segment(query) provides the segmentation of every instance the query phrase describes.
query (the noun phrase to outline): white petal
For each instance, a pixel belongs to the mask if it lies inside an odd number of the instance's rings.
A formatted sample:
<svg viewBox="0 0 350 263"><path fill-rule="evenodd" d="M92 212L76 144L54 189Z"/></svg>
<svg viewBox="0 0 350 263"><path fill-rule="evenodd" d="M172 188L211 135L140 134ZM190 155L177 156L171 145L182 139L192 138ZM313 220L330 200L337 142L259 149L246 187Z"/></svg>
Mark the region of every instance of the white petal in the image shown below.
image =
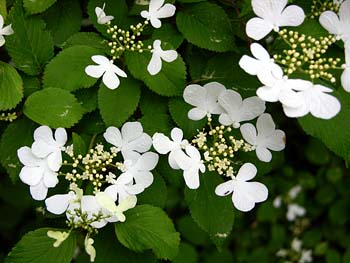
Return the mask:
<svg viewBox="0 0 350 263"><path fill-rule="evenodd" d="M149 4L149 11L150 13L154 13L159 9L161 8L164 3L164 0L151 0Z"/></svg>
<svg viewBox="0 0 350 263"><path fill-rule="evenodd" d="M56 128L55 135L55 139L57 143L61 146L64 146L67 141L67 134L65 129L63 128L58 128L57 130Z"/></svg>
<svg viewBox="0 0 350 263"><path fill-rule="evenodd" d="M239 111L242 104L242 99L241 95L237 92L232 90L224 90L220 95L218 99L219 103L228 114L232 121L236 121L238 116L239 116ZM224 122L228 120L227 119L224 114L221 114L219 120L220 122Z"/></svg>
<svg viewBox="0 0 350 263"><path fill-rule="evenodd" d="M104 84L105 84L107 88L112 89L112 90L117 88L119 86L120 82L120 81L117 75L112 71L106 71L103 76L102 80Z"/></svg>
<svg viewBox="0 0 350 263"><path fill-rule="evenodd" d="M161 154L166 154L172 150L174 145L173 144L173 143L168 137L161 133L155 133L152 138L153 142L153 146L156 151Z"/></svg>
<svg viewBox="0 0 350 263"><path fill-rule="evenodd" d="M334 117L334 116L338 114L341 108L341 105L338 99L333 96L324 93L319 91L315 92L313 92L312 95L310 103L310 111L313 116L324 119L330 119ZM317 88L318 85L315 85L313 89Z"/></svg>
<svg viewBox="0 0 350 263"><path fill-rule="evenodd" d="M62 164L62 156L61 151L55 150L57 151L52 152L47 158L47 163L49 168L54 171L58 171L60 168Z"/></svg>
<svg viewBox="0 0 350 263"><path fill-rule="evenodd" d="M272 155L271 153L266 147L262 146L257 146L256 150L257 158L261 161L266 162L270 162L272 159Z"/></svg>
<svg viewBox="0 0 350 263"><path fill-rule="evenodd" d="M319 20L320 23L329 33L334 34L339 34L339 26L340 22L338 17L334 12L330 11L325 11L320 15Z"/></svg>
<svg viewBox="0 0 350 263"><path fill-rule="evenodd" d="M0 47L4 45L5 43L5 39L1 34L0 36Z"/></svg>
<svg viewBox="0 0 350 263"><path fill-rule="evenodd" d="M251 163L245 163L245 164L241 166L236 177L237 180L242 181L246 181L250 180L255 177L255 176L257 172L257 168Z"/></svg>
<svg viewBox="0 0 350 263"><path fill-rule="evenodd" d="M114 19L114 16L105 16L100 18L99 17L98 22L100 24L105 24Z"/></svg>
<svg viewBox="0 0 350 263"><path fill-rule="evenodd" d="M261 62L249 56L245 55L243 55L240 60L239 62L239 66L247 73L251 75L257 75L258 72L261 68Z"/></svg>
<svg viewBox="0 0 350 263"><path fill-rule="evenodd" d="M43 181L40 181L40 183L34 186L30 186L30 192L33 199L36 200L40 201L45 199L47 195L48 189L44 184Z"/></svg>
<svg viewBox="0 0 350 263"><path fill-rule="evenodd" d="M282 89L279 95L279 101L284 105L290 107L296 108L300 106L303 102L304 101L300 100L300 95L298 95L298 93L290 89L284 88L286 89Z"/></svg>
<svg viewBox="0 0 350 263"><path fill-rule="evenodd" d="M284 149L285 147L285 142L286 138L285 133L281 130L275 130L271 135L264 139L264 146L271 150L276 151L280 151Z"/></svg>
<svg viewBox="0 0 350 263"><path fill-rule="evenodd" d="M272 23L269 22L260 18L254 17L247 22L246 27L246 34L251 38L255 40L260 40L269 34L273 28L273 27Z"/></svg>
<svg viewBox="0 0 350 263"><path fill-rule="evenodd" d="M340 20L344 23L349 23L350 21L350 16L349 18L350 10L349 12L350 8L350 1L346 0L347 1L343 1L343 2L340 6L338 14L339 14Z"/></svg>
<svg viewBox="0 0 350 263"><path fill-rule="evenodd" d="M190 104L190 105L198 107L202 109L206 109L206 103L205 105L207 91L206 90L205 88L197 84L191 84L186 87L183 94L183 97L186 103Z"/></svg>
<svg viewBox="0 0 350 263"><path fill-rule="evenodd" d="M132 141L138 138L143 134L143 130L142 126L140 122L127 122L122 126L121 131L122 136L123 140L124 140L128 142Z"/></svg>
<svg viewBox="0 0 350 263"><path fill-rule="evenodd" d="M234 123L234 119L233 121L228 114L224 113L220 115L219 118L219 122L223 125L228 126Z"/></svg>
<svg viewBox="0 0 350 263"><path fill-rule="evenodd" d="M99 78L104 74L105 70L105 68L99 65L90 65L85 68L85 73L90 76L94 78Z"/></svg>
<svg viewBox="0 0 350 263"><path fill-rule="evenodd" d="M167 51L162 51L160 55L161 59L167 62L172 62L176 60L178 55L176 51L172 50L165 50Z"/></svg>
<svg viewBox="0 0 350 263"><path fill-rule="evenodd" d="M282 13L279 20L278 21L278 26L298 26L302 24L305 18L305 15L303 9L298 6L294 5L289 5L291 6L286 7Z"/></svg>
<svg viewBox="0 0 350 263"><path fill-rule="evenodd" d="M108 58L104 56L100 55L95 55L90 58L95 62L95 63L106 67L110 65L110 62Z"/></svg>
<svg viewBox="0 0 350 263"><path fill-rule="evenodd" d="M341 81L342 87L343 87L345 91L350 92L350 67L349 67L345 69L344 70L342 73L341 77Z"/></svg>
<svg viewBox="0 0 350 263"><path fill-rule="evenodd" d="M144 188L148 188L153 182L154 178L153 179L153 174L150 172L139 172L134 175L134 180L135 178L136 184L140 187L144 189ZM136 195L136 192L135 193Z"/></svg>
<svg viewBox="0 0 350 263"><path fill-rule="evenodd" d="M279 88L263 86L263 87L258 88L257 92L256 92L258 97L263 100L265 101L272 102L277 102L279 98L280 90Z"/></svg>
<svg viewBox="0 0 350 263"><path fill-rule="evenodd" d="M109 143L117 147L121 147L123 143L123 138L122 140L121 134L118 128L112 126L112 127L107 128L107 129L103 136L104 136L105 140Z"/></svg>
<svg viewBox="0 0 350 263"><path fill-rule="evenodd" d="M119 76L122 77L126 78L127 76L127 74L117 66L113 64L110 64L110 66L111 70Z"/></svg>
<svg viewBox="0 0 350 263"><path fill-rule="evenodd" d="M166 4L157 11L157 18L166 18L171 17L175 14L176 8L174 5L168 3Z"/></svg>
<svg viewBox="0 0 350 263"><path fill-rule="evenodd" d="M248 143L252 145L256 145L256 141L257 135L256 130L254 126L255 125L249 124L251 123L246 123L241 126L240 129L242 136Z"/></svg>
<svg viewBox="0 0 350 263"><path fill-rule="evenodd" d="M20 161L23 165L32 167L39 166L40 160L35 156L33 154L30 147L25 146L23 147L22 147L17 150L17 154Z"/></svg>
<svg viewBox="0 0 350 263"><path fill-rule="evenodd" d="M28 185L33 186L37 185L41 180L43 176L44 172L42 168L38 167L32 167L24 166L21 170L19 176L22 182Z"/></svg>
<svg viewBox="0 0 350 263"><path fill-rule="evenodd" d="M234 185L232 180L229 180L229 181L222 183L216 187L215 191L216 195L221 196L226 196L232 193L234 189Z"/></svg>
<svg viewBox="0 0 350 263"><path fill-rule="evenodd" d="M143 11L142 10L140 14L141 16L142 17L146 19L150 19L150 13L148 11L144 10Z"/></svg>
<svg viewBox="0 0 350 263"><path fill-rule="evenodd" d="M195 147L191 145L187 145L185 149L186 153L191 159L195 161L199 161L201 160L201 156L199 151Z"/></svg>
<svg viewBox="0 0 350 263"><path fill-rule="evenodd" d="M159 28L161 27L161 23L160 19L157 18L152 16L150 19L150 21L151 25L155 28Z"/></svg>
<svg viewBox="0 0 350 263"><path fill-rule="evenodd" d="M43 179L44 184L47 188L51 188L55 187L58 183L59 182L57 176L57 174L51 171L45 171Z"/></svg>
<svg viewBox="0 0 350 263"><path fill-rule="evenodd" d="M266 200L268 196L268 190L265 185L262 184L257 182L239 182L235 187L232 197L232 201L233 201L235 207L239 210L245 212L249 211L254 208L256 202L262 202Z"/></svg>
<svg viewBox="0 0 350 263"><path fill-rule="evenodd" d="M51 152L55 150L54 143L54 141L50 144L43 140L37 140L33 142L31 149L33 154L38 157L40 158L44 158L48 156Z"/></svg>
<svg viewBox="0 0 350 263"><path fill-rule="evenodd" d="M270 114L266 113L265 113L258 117L256 127L257 125L258 134L261 136L267 136L272 134L275 130L275 124Z"/></svg>
<svg viewBox="0 0 350 263"><path fill-rule="evenodd" d="M270 56L266 49L261 45L257 43L254 43L250 45L250 49L254 57L261 61L266 62L268 62L270 60Z"/></svg>
<svg viewBox="0 0 350 263"><path fill-rule="evenodd" d="M264 112L266 108L265 106L265 102L259 98L255 96L251 97L250 97L243 100L242 106L239 113L239 118L238 122L244 121L248 121L253 119L260 115Z"/></svg>
<svg viewBox="0 0 350 263"><path fill-rule="evenodd" d="M1 34L4 35L10 35L14 33L13 29L12 28L11 24L7 26L3 28L2 27Z"/></svg>
<svg viewBox="0 0 350 263"><path fill-rule="evenodd" d="M158 162L159 158L158 154L151 152L146 152L139 158L136 164L139 170L145 171L149 171L154 169L156 166Z"/></svg>
<svg viewBox="0 0 350 263"><path fill-rule="evenodd" d="M178 166L178 161L182 162L181 161L183 157L184 153L181 149L176 149L171 151L168 157L168 162L171 168L175 170L181 169L179 165Z"/></svg>
<svg viewBox="0 0 350 263"><path fill-rule="evenodd" d="M194 164L193 165L193 160L180 149L178 149L176 150L171 152L172 158L172 163L175 164L175 167L178 167L183 170L187 170L191 168Z"/></svg>
<svg viewBox="0 0 350 263"><path fill-rule="evenodd" d="M140 153L143 153L147 151L151 148L152 144L152 139L148 134L144 133L143 134L134 140L130 142L129 142L127 147L131 150L136 151Z"/></svg>
<svg viewBox="0 0 350 263"><path fill-rule="evenodd" d="M288 0L252 0L251 2L254 13L260 17L265 18L269 18L269 14L275 15L280 14L287 4Z"/></svg>
<svg viewBox="0 0 350 263"><path fill-rule="evenodd" d="M196 189L200 186L199 173L198 169L188 169L190 170L186 170L183 172L183 176L186 184L190 189Z"/></svg>
<svg viewBox="0 0 350 263"><path fill-rule="evenodd" d="M294 108L283 105L283 109L286 116L293 118L301 117L307 115L309 113L309 109L305 103L302 104L302 105L296 108Z"/></svg>
<svg viewBox="0 0 350 263"><path fill-rule="evenodd" d="M2 15L0 15L0 28L2 28L4 24L4 20Z"/></svg>
<svg viewBox="0 0 350 263"><path fill-rule="evenodd" d="M171 138L175 143L180 144L181 144L183 137L183 131L180 129L176 127L171 130Z"/></svg>
<svg viewBox="0 0 350 263"><path fill-rule="evenodd" d="M55 195L50 197L45 200L46 208L48 211L54 214L58 215L64 213L67 209L70 202L75 196L71 191L70 193L66 194L61 194Z"/></svg>
<svg viewBox="0 0 350 263"><path fill-rule="evenodd" d="M155 53L153 53L150 61L147 67L148 72L152 75L155 75L159 73L161 69L162 65L162 62L159 54Z"/></svg>

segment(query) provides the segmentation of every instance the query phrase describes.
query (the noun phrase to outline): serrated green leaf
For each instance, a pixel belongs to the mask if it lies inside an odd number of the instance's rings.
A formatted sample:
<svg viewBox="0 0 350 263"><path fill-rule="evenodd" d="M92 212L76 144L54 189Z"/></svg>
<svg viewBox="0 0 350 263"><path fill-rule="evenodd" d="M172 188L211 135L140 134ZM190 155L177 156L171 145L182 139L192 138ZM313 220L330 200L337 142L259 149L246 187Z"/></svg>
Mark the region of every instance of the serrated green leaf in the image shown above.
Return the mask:
<svg viewBox="0 0 350 263"><path fill-rule="evenodd" d="M177 228L178 228L180 232L182 237L195 245L200 246L206 245L206 244L210 243L209 236L206 232L201 229L194 221L191 216L187 215L179 219L177 224Z"/></svg>
<svg viewBox="0 0 350 263"><path fill-rule="evenodd" d="M23 83L21 77L17 72L14 67L6 63L0 61L0 99L1 97L0 104L0 110L6 110L14 108L21 100L23 96Z"/></svg>
<svg viewBox="0 0 350 263"><path fill-rule="evenodd" d="M141 205L129 210L125 213L126 217L126 221L123 223L116 223L115 226L116 234L119 241L125 246L134 251L142 251L152 249L158 258L163 259L172 259L177 255L180 238L179 237L179 233L176 232L172 222L162 209L148 205Z"/></svg>
<svg viewBox="0 0 350 263"><path fill-rule="evenodd" d="M53 55L53 41L49 31L45 30L45 25L44 21L36 17L29 17L25 16L24 11L19 0L11 10L9 16L9 20L12 24L12 27L15 33L7 37L6 42L6 47L16 67L29 75L38 75L41 71L43 67Z"/></svg>
<svg viewBox="0 0 350 263"><path fill-rule="evenodd" d="M143 192L137 196L139 205L140 204L148 204L162 208L164 208L166 203L167 197L167 188L164 180L161 175L153 171L154 180L151 186L148 188Z"/></svg>
<svg viewBox="0 0 350 263"><path fill-rule="evenodd" d="M57 1L55 0L35 0L37 1L29 0L23 0L23 4L26 11L30 14L35 14L40 13L46 10Z"/></svg>
<svg viewBox="0 0 350 263"><path fill-rule="evenodd" d="M98 97L98 104L101 115L107 127L108 126L115 126L119 127L133 114L137 107L140 97L141 92L140 87L140 82L129 78L122 80L120 86L115 90L111 90L102 85L99 90Z"/></svg>
<svg viewBox="0 0 350 263"><path fill-rule="evenodd" d="M70 36L79 31L81 24L82 17L82 13L80 8L80 4L78 0L61 0L47 10L44 15L44 18L47 24L47 28L50 30L55 44L59 45L66 41Z"/></svg>
<svg viewBox="0 0 350 263"><path fill-rule="evenodd" d="M10 124L7 127L2 135L0 143L0 158L1 164L6 170L10 177L13 182L17 181L22 166L17 156L17 151L20 147L25 146L30 146L33 141L33 133L36 127L35 123L32 122L26 118L21 118Z"/></svg>
<svg viewBox="0 0 350 263"><path fill-rule="evenodd" d="M193 246L186 243L180 243L179 250L179 252L177 256L172 262L177 263L196 263L198 260L198 255L196 250Z"/></svg>
<svg viewBox="0 0 350 263"><path fill-rule="evenodd" d="M142 91L142 95L140 100L140 104L139 106L143 115L151 115L159 113L163 113L165 114L168 110L168 98L160 96L157 94L148 89L143 89ZM157 107L153 107L156 103Z"/></svg>
<svg viewBox="0 0 350 263"><path fill-rule="evenodd" d="M189 42L202 48L208 49L213 51L222 52L233 50L235 49L234 39L230 21L224 10L218 5L207 2L202 2L200 3L187 6L177 13L176 22L178 29Z"/></svg>
<svg viewBox="0 0 350 263"><path fill-rule="evenodd" d="M26 116L36 122L42 125L47 125L53 128L63 127L64 128L68 128L72 126L79 121L82 117L84 112L84 108L79 104L74 96L67 91L61 89L53 88L48 88L43 90L36 92L29 96L25 103L23 111Z"/></svg>
<svg viewBox="0 0 350 263"><path fill-rule="evenodd" d="M85 68L89 65L96 65L91 59L92 56L101 54L100 50L91 47L85 46L73 46L62 51L53 59L50 62L45 69L43 82L44 88L53 87L67 90L72 91L82 88L86 88L90 87L96 83L97 79L93 78L89 76L85 73Z"/></svg>
<svg viewBox="0 0 350 263"><path fill-rule="evenodd" d="M168 43L175 49L177 49L182 43L184 39L184 38L178 31L173 24L163 24L161 28L157 30L154 31L152 37L155 41L157 39L161 40L161 42L165 44Z"/></svg>
<svg viewBox="0 0 350 263"><path fill-rule="evenodd" d="M80 155L78 154L85 155L87 152L87 146L85 142L82 138L81 136L76 133L73 132L72 134L73 146L73 151L75 156Z"/></svg>
<svg viewBox="0 0 350 263"><path fill-rule="evenodd" d="M190 210L191 215L194 220L204 231L208 232L211 238L219 248L229 235L232 229L234 218L234 210L231 199L230 197L225 198L215 195L215 189L222 181L218 175L218 174L211 172L207 172L200 176L201 183L199 188L195 190L192 190L188 188L185 189L185 199Z"/></svg>
<svg viewBox="0 0 350 263"><path fill-rule="evenodd" d="M41 89L41 84L39 78L26 75L24 75L23 78L24 96L25 97L27 97L33 93Z"/></svg>
<svg viewBox="0 0 350 263"><path fill-rule="evenodd" d="M93 87L88 89L83 89L77 90L74 94L77 99L82 107L84 108L86 113L91 112L97 109L98 104L97 101L98 88L97 87Z"/></svg>
<svg viewBox="0 0 350 263"><path fill-rule="evenodd" d="M198 130L201 131L205 126L207 122L207 119L205 118L201 120L197 121L190 120L187 115L188 111L192 108L194 108L192 106L184 102L183 98L174 98L169 101L169 107L170 113L173 119L178 126L183 130L185 138L190 139L194 137L198 132Z"/></svg>
<svg viewBox="0 0 350 263"><path fill-rule="evenodd" d="M75 251L76 245L76 238L74 233L71 233L69 237L64 241L63 241L59 247L53 247L54 239L48 237L47 234L48 230L58 231L56 230L63 231L60 229L41 228L34 231L29 232L25 235L22 238L15 246L9 254L7 258L5 259L5 263L24 263L28 262L35 263L69 263L72 259Z"/></svg>
<svg viewBox="0 0 350 263"><path fill-rule="evenodd" d="M70 37L62 46L63 49L66 49L70 47L79 45L83 45L98 49L104 50L108 47L107 46L104 39L98 34L93 32L78 32Z"/></svg>
<svg viewBox="0 0 350 263"><path fill-rule="evenodd" d="M182 93L186 83L186 68L184 63L180 55L178 55L178 58L174 61L170 63L162 62L162 68L160 72L154 76L150 75L147 70L147 66L151 58L150 52L136 53L138 52L126 52L125 55L126 63L131 74L136 78L141 80L152 90L158 94L164 96L171 96L182 95Z"/></svg>
<svg viewBox="0 0 350 263"><path fill-rule="evenodd" d="M171 129L173 128L173 125L171 119L169 115L164 113L158 113L156 114L147 114L143 116L140 120L142 124L144 131L149 134L152 135L157 132L167 134L169 134Z"/></svg>

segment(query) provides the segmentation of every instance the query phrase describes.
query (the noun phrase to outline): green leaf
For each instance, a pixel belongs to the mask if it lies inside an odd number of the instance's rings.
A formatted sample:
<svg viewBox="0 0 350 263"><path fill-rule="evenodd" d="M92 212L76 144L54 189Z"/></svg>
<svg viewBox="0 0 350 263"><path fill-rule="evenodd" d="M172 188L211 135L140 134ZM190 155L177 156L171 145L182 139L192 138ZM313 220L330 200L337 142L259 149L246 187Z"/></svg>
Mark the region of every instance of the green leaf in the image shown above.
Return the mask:
<svg viewBox="0 0 350 263"><path fill-rule="evenodd" d="M150 75L147 70L147 66L151 58L151 53L146 51L142 53L132 52L126 52L125 55L126 63L130 72L136 78L141 80L152 90L158 94L164 96L171 96L182 95L182 93L186 83L186 68L184 62L179 54L178 57L174 62L169 63L162 61L162 68L160 72L154 76Z"/></svg>
<svg viewBox="0 0 350 263"><path fill-rule="evenodd" d="M195 245L200 246L206 245L210 242L208 234L199 227L193 220L191 216L187 215L183 217L178 221L177 228L179 229L182 238L187 240Z"/></svg>
<svg viewBox="0 0 350 263"><path fill-rule="evenodd" d="M81 25L82 17L82 13L80 8L80 4L78 0L60 0L54 5L45 12L44 17L47 24L47 28L51 31L54 42L56 45L60 45L70 37L70 36L79 31Z"/></svg>
<svg viewBox="0 0 350 263"><path fill-rule="evenodd" d="M223 182L217 174L212 172L206 172L201 177L201 184L199 188L195 190L192 190L188 188L185 189L185 199L190 210L191 215L194 220L204 231L208 232L211 238L219 248L222 244L224 242L231 232L234 220L234 210L231 199L230 197L220 197L215 194L215 187Z"/></svg>
<svg viewBox="0 0 350 263"><path fill-rule="evenodd" d="M167 200L167 188L164 180L161 175L153 171L154 180L151 186L148 188L143 192L137 196L139 205L140 204L150 204L157 207L164 208Z"/></svg>
<svg viewBox="0 0 350 263"><path fill-rule="evenodd" d="M148 114L144 115L140 120L142 124L144 131L145 132L151 135L152 135L157 132L167 134L169 134L173 126L171 119L169 115L164 113L158 113L154 115L150 114Z"/></svg>
<svg viewBox="0 0 350 263"><path fill-rule="evenodd" d="M28 262L33 263L68 263L72 260L76 247L76 238L73 232L69 237L65 241L64 240L58 248L53 247L54 239L48 237L46 233L50 230L57 231L57 230L61 231L63 230L59 229L41 228L30 232L23 236L22 238L16 245L9 254L7 258L5 259L5 263L24 263Z"/></svg>
<svg viewBox="0 0 350 263"><path fill-rule="evenodd" d="M105 45L105 41L99 34L92 32L78 32L70 37L62 46L63 49L78 45L83 45L98 49L105 50L107 47L106 43Z"/></svg>
<svg viewBox="0 0 350 263"><path fill-rule="evenodd" d="M163 24L161 28L157 30L155 30L152 36L152 37L155 41L157 39L161 40L161 42L165 44L168 43L175 49L179 48L179 47L182 43L184 39L184 38L178 31L174 25L165 23L167 24Z"/></svg>
<svg viewBox="0 0 350 263"><path fill-rule="evenodd" d="M192 138L197 134L199 134L197 130L201 131L205 126L207 122L207 119L205 118L201 120L197 121L190 120L187 115L188 111L192 108L194 108L192 106L184 102L184 101L182 97L180 98L174 98L169 101L169 107L170 113L173 119L178 126L182 129L184 133L184 137L190 140Z"/></svg>
<svg viewBox="0 0 350 263"><path fill-rule="evenodd" d="M79 104L74 96L67 91L61 89L53 88L49 88L36 92L29 96L25 103L24 108L24 114L29 118L38 123L42 125L47 125L53 128L63 127L64 128L68 128L72 126L76 123L82 118L84 111L83 107Z"/></svg>
<svg viewBox="0 0 350 263"><path fill-rule="evenodd" d="M98 89L97 87L93 87L88 89L83 89L77 90L74 94L77 99L82 107L84 108L86 113L91 112L97 109L97 99Z"/></svg>
<svg viewBox="0 0 350 263"><path fill-rule="evenodd" d="M87 152L87 146L85 142L82 138L81 136L76 133L73 132L72 134L73 146L73 151L75 156L80 155L78 154L85 155Z"/></svg>
<svg viewBox="0 0 350 263"><path fill-rule="evenodd" d="M41 84L39 78L26 75L24 76L23 77L23 81L24 93L24 97L27 97L33 93L41 89Z"/></svg>
<svg viewBox="0 0 350 263"><path fill-rule="evenodd" d="M198 255L195 248L192 246L186 243L181 243L179 247L179 252L177 256L172 262L177 263L196 263L198 260Z"/></svg>
<svg viewBox="0 0 350 263"><path fill-rule="evenodd" d="M1 97L0 104L0 110L6 110L14 108L21 100L23 96L23 84L22 80L20 76L17 72L14 67L6 63L0 61L0 99Z"/></svg>
<svg viewBox="0 0 350 263"><path fill-rule="evenodd" d="M350 123L350 117L348 107L349 102L350 98L350 94L342 90L332 93L341 101L341 109L340 113L332 119L328 120L324 120L316 118L310 115L298 119L300 124L306 133L319 139L331 150L346 160L346 162L349 161L350 147L350 129L344 129L344 124Z"/></svg>
<svg viewBox="0 0 350 263"><path fill-rule="evenodd" d="M128 248L135 251L143 251L151 248L159 259L172 259L177 255L180 238L179 237L179 233L176 232L172 222L162 209L148 205L140 205L126 212L126 221L123 223L116 223L115 226L116 234L119 241Z"/></svg>
<svg viewBox="0 0 350 263"><path fill-rule="evenodd" d="M218 5L207 2L202 2L200 3L187 6L177 13L176 22L178 29L189 42L202 48L208 49L213 51L222 52L233 50L235 49L234 38L230 21L224 10Z"/></svg>
<svg viewBox="0 0 350 263"><path fill-rule="evenodd" d="M6 170L10 177L13 182L17 181L22 166L17 156L17 151L20 147L25 146L30 146L33 141L33 134L36 127L35 123L32 122L26 118L21 118L8 125L1 137L0 146L0 158L1 164Z"/></svg>
<svg viewBox="0 0 350 263"><path fill-rule="evenodd" d="M47 62L54 55L53 50L53 41L49 31L45 30L45 24L43 20L36 17L26 17L20 1L18 1L11 10L9 15L9 19L12 24L12 27L15 33L7 37L6 42L6 48L14 63L17 68L30 75L37 75L41 72L43 67Z"/></svg>
<svg viewBox="0 0 350 263"><path fill-rule="evenodd" d="M86 88L90 87L96 83L97 79L89 76L85 73L85 67L89 65L96 65L91 59L92 56L101 54L100 50L91 47L85 46L73 46L62 51L53 59L50 62L45 69L43 83L45 88L52 87L64 89L69 91L73 91L82 88Z"/></svg>
<svg viewBox="0 0 350 263"><path fill-rule="evenodd" d="M140 82L137 81L130 78L122 79L119 87L115 90L111 90L101 84L98 95L98 104L102 118L107 126L114 126L118 127L122 125L135 111L139 101L141 92L140 89Z"/></svg>
<svg viewBox="0 0 350 263"><path fill-rule="evenodd" d="M30 14L35 14L40 13L46 10L57 1L55 0L35 0L37 1L29 0L23 0L23 4L26 11Z"/></svg>

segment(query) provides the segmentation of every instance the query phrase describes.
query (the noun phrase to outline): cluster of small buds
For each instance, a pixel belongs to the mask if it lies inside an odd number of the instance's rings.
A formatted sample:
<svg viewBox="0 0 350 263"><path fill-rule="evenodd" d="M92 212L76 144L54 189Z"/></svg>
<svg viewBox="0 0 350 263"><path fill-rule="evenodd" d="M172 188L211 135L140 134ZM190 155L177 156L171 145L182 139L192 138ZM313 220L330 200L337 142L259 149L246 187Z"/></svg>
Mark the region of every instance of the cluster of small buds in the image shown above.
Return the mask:
<svg viewBox="0 0 350 263"><path fill-rule="evenodd" d="M339 9L339 5L332 0L313 0L312 2L311 9L311 13L310 17L313 19L317 18L318 17L324 12L329 10L334 12L337 13Z"/></svg>
<svg viewBox="0 0 350 263"><path fill-rule="evenodd" d="M253 150L251 145L247 143L242 139L238 140L231 135L226 135L232 133L232 128L223 125L212 127L211 122L211 118L208 118L208 125L210 128L209 132L200 131L191 142L199 148L197 149L204 151L204 159L209 171L216 171L219 175L223 175L228 177L232 177L235 173L233 166L236 164L233 160L235 153L241 150L246 152Z"/></svg>
<svg viewBox="0 0 350 263"><path fill-rule="evenodd" d="M108 28L106 32L112 36L112 40L107 43L110 48L110 53L112 56L112 60L120 59L121 54L125 51L134 51L142 53L145 49L144 48L144 44L141 40L137 40L137 37L141 36L141 34L145 26L149 23L148 20L145 20L144 23L138 23L136 26L132 25L130 26L130 30L124 30L120 28L116 25L111 26L110 24L107 24ZM147 49L151 49L152 47L148 45Z"/></svg>
<svg viewBox="0 0 350 263"><path fill-rule="evenodd" d="M87 215L89 214L87 213L82 211L81 208L76 208L75 210L74 208L74 213L67 211L67 215L68 219L66 222L67 226L72 229L82 229L86 230L89 235L96 234L97 234L98 230L95 227L91 226L92 223L100 221L102 219L106 218L100 210L98 214Z"/></svg>
<svg viewBox="0 0 350 263"><path fill-rule="evenodd" d="M75 157L73 151L66 151L73 161L69 164L66 159L63 164L67 165L71 165L73 169L70 172L64 173L65 179L71 182L75 183L81 180L83 181L86 180L91 181L95 192L98 192L104 183L110 182L113 178L111 179L110 173L107 174L108 169L112 168L120 170L123 170L124 165L119 162L114 160L118 153L118 149L115 147L111 147L108 152L104 150L104 146L100 144L97 144L94 149L90 149L88 153L84 156L80 154Z"/></svg>
<svg viewBox="0 0 350 263"><path fill-rule="evenodd" d="M324 37L315 38L315 37L305 35L295 31L284 29L279 32L280 37L292 48L283 50L283 54L275 54L273 57L275 61L285 66L284 73L289 75L298 70L309 75L311 79L322 78L334 83L337 79L328 70L339 69L341 60L340 58L322 58L321 56L326 53L330 45L336 42L336 38L331 35Z"/></svg>
<svg viewBox="0 0 350 263"><path fill-rule="evenodd" d="M15 118L16 120L18 116L17 116L16 112L12 112L7 113L1 113L0 116L0 121L6 121L11 122L15 120Z"/></svg>

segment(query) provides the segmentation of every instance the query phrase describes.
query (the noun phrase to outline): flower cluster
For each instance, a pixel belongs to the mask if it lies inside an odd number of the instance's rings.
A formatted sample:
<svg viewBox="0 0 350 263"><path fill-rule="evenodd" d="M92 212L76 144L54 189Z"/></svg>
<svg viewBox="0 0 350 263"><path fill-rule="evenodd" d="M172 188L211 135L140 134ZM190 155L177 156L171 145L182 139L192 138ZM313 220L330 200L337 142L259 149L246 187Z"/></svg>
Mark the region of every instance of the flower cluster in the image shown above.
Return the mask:
<svg viewBox="0 0 350 263"><path fill-rule="evenodd" d="M306 263L313 262L312 254L312 250L302 248L302 241L297 238L294 238L291 243L290 248L291 249L281 249L277 251L276 256L282 258L286 260L288 259L289 260L284 262Z"/></svg>
<svg viewBox="0 0 350 263"><path fill-rule="evenodd" d="M159 39L154 40L153 47L150 45L145 48L144 42L140 38L145 27L150 24L155 28L161 28L161 19L170 17L174 15L176 10L175 6L168 3L164 4L164 0L151 0L149 4L149 11L144 10L139 14L146 19L143 23L139 23L136 25L131 25L128 31L111 24L111 22L115 17L106 15L104 11L105 5L103 8L97 7L95 9L98 24L106 25L107 29L106 32L111 36L111 40L107 42L110 49L111 60L104 56L98 55L92 56L91 59L98 65L90 65L85 68L86 74L94 78L102 78L103 83L110 89L116 89L120 84L119 77L127 77L126 73L116 65L114 64L116 59L120 59L125 51L136 52L140 53L144 52L151 52L152 56L148 64L147 69L150 75L157 75L161 70L163 61L170 63L176 60L178 56L176 50L163 50Z"/></svg>
<svg viewBox="0 0 350 263"><path fill-rule="evenodd" d="M51 128L43 125L34 131L34 141L31 147L21 147L18 151L18 157L24 166L20 173L20 180L30 186L30 192L34 200L45 200L46 208L49 212L58 215L66 213L67 223L70 228L70 232L57 232L49 231L48 236L56 239L55 246L59 246L68 236L73 229L83 229L86 233L85 248L92 262L96 256L91 235L110 222L124 222L126 218L123 212L134 207L137 201L136 195L141 193L153 183L152 171L158 162L158 155L149 151L152 145L152 139L148 134L144 133L141 124L137 122L129 122L124 124L120 130L115 127L109 127L104 134L105 141L113 146L107 148L103 144L98 144L84 155L80 154L75 154L73 145L65 146L68 137L64 128L58 128L53 135ZM69 186L66 193L53 195L47 198L48 189L56 187L59 182ZM63 161L62 152L66 153Z"/></svg>
<svg viewBox="0 0 350 263"><path fill-rule="evenodd" d="M10 122L14 121L18 117L16 112L9 112L7 113L1 113L0 116L0 121L6 121Z"/></svg>

